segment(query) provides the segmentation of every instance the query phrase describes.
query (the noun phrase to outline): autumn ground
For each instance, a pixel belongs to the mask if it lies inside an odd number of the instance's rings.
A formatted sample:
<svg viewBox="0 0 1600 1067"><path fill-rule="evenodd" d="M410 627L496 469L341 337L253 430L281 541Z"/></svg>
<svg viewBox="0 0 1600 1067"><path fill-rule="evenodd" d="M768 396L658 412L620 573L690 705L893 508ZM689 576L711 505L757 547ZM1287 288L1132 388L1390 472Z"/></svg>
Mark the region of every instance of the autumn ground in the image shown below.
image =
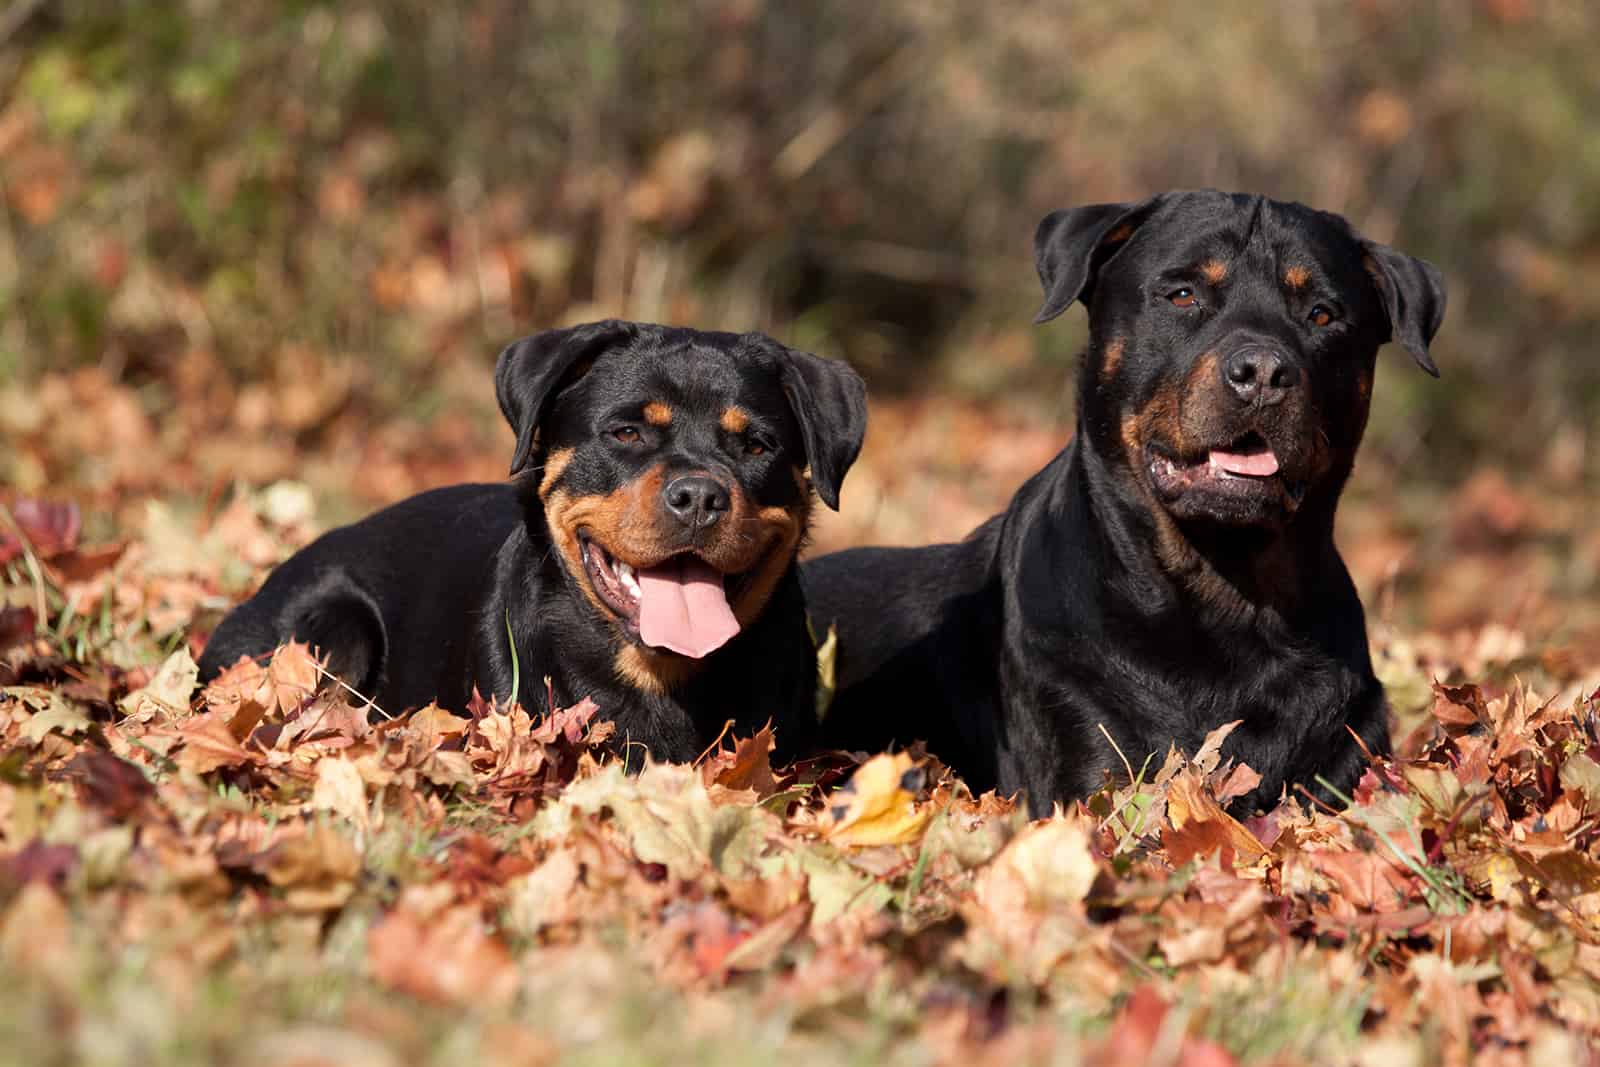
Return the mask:
<svg viewBox="0 0 1600 1067"><path fill-rule="evenodd" d="M1266 817L1235 823L1218 805L1249 787L1251 772L1207 752L1155 760L1056 818L1030 825L1006 798L974 797L929 759L769 767L764 737L732 740L691 767L648 765L635 776L599 755L606 710L485 707L367 718L318 681L316 665L296 648L197 690L191 654L220 612L317 528L431 483L502 476L506 442L485 402L482 369L462 373L457 402L380 424L341 409L340 383L283 378L240 396L200 359L174 376L169 421L91 368L0 395L15 485L0 497L0 1060L19 1063L748 1063L758 1060L913 1063L1593 1063L1600 1009L1600 531L1567 442L1537 472L1483 470L1448 489L1408 485L1403 467L1364 463L1342 518L1342 541L1367 603L1402 757L1369 773L1344 811L1316 810L1297 796ZM846 514L822 521L817 545L958 536L990 512L1065 439L1059 410L929 399L879 402L867 455L846 486Z"/></svg>

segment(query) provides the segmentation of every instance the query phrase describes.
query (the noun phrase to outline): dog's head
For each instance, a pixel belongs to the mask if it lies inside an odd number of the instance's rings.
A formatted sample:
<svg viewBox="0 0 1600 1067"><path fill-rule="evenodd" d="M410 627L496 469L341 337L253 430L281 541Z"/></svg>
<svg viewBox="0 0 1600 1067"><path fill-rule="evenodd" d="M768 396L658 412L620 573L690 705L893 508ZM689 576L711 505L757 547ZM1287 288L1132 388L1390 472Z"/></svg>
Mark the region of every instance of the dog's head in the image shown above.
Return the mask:
<svg viewBox="0 0 1600 1067"><path fill-rule="evenodd" d="M1163 194L1142 203L1096 205L1053 213L1040 224L1035 239L1036 261L1047 298L1037 320L1047 322L1081 298L1090 309L1091 342L1080 393L1081 428L1107 462L1124 463L1173 518L1232 526L1282 526L1311 498L1336 500L1366 425L1377 348L1393 338L1403 344L1426 372L1438 376L1428 348L1445 311L1444 282L1434 266L1358 236L1343 218L1296 204L1207 190Z"/></svg>
<svg viewBox="0 0 1600 1067"><path fill-rule="evenodd" d="M620 672L653 689L682 674L687 662L707 656L759 616L781 577L792 566L807 528L813 493L837 509L840 483L862 446L866 422L865 385L847 365L788 348L761 334L714 333L613 320L541 333L510 345L499 357L496 376L499 405L518 436L511 473L528 477L539 497L551 541L569 579L621 639Z"/></svg>

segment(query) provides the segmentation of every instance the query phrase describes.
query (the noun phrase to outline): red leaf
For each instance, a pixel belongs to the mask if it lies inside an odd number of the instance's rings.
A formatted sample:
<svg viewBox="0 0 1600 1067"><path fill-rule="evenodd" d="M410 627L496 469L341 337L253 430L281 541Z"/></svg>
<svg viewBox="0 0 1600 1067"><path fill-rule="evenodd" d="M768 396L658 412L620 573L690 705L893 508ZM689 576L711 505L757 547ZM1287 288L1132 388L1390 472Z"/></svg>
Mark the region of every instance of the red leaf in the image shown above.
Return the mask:
<svg viewBox="0 0 1600 1067"><path fill-rule="evenodd" d="M11 515L22 536L10 529L0 530L0 564L22 555L24 546L22 537L38 558L47 559L75 548L81 531L81 513L74 502L51 502L33 498L22 498L11 506Z"/></svg>

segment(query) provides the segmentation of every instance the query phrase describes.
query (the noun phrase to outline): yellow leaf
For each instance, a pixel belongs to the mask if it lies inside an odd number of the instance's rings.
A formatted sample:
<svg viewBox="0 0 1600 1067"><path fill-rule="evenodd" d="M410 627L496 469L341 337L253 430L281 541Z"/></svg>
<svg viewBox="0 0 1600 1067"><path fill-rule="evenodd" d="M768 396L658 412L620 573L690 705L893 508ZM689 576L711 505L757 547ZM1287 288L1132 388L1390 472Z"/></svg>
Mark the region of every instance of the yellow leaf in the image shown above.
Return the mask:
<svg viewBox="0 0 1600 1067"><path fill-rule="evenodd" d="M460 736L466 732L468 721L440 708L434 702L410 715L407 725L417 740L420 751L427 752L434 750L450 738Z"/></svg>
<svg viewBox="0 0 1600 1067"><path fill-rule="evenodd" d="M148 684L124 697L119 704L127 717L137 722L146 722L158 717L169 720L188 716L191 698L198 684L198 668L186 647L181 647L164 661Z"/></svg>
<svg viewBox="0 0 1600 1067"><path fill-rule="evenodd" d="M1521 877L1517 864L1508 856L1502 853L1495 853L1489 857L1483 866L1483 874L1488 882L1493 898L1499 901L1508 902L1514 900L1514 890Z"/></svg>
<svg viewBox="0 0 1600 1067"><path fill-rule="evenodd" d="M1018 834L980 875L977 893L981 904L999 909L1047 909L1055 906L1080 904L1086 899L1098 872L1098 865L1090 848L1089 834L1085 826L1075 819L1060 816L1031 825Z"/></svg>
<svg viewBox="0 0 1600 1067"><path fill-rule="evenodd" d="M348 759L325 757L317 761L317 778L312 795L312 807L335 812L362 829L367 829L368 819L364 782L356 765Z"/></svg>
<svg viewBox="0 0 1600 1067"><path fill-rule="evenodd" d="M813 640L816 645L817 681L815 700L815 713L818 722L822 722L826 716L836 692L836 667L838 639L836 626L830 625L825 636L820 642L816 642L813 632Z"/></svg>
<svg viewBox="0 0 1600 1067"><path fill-rule="evenodd" d="M915 792L922 786L923 772L907 754L879 755L862 764L847 783L834 792L828 803L828 820L825 835L834 844L848 846L892 845L915 841L923 835L930 818L930 811L917 809Z"/></svg>

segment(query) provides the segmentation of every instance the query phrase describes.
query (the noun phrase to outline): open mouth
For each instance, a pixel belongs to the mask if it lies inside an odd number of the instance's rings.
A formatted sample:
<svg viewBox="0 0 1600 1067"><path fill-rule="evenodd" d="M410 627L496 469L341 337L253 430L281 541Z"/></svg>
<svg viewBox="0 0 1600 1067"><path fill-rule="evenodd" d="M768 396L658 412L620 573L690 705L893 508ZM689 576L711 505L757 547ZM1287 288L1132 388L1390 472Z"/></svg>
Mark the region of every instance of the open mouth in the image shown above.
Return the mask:
<svg viewBox="0 0 1600 1067"><path fill-rule="evenodd" d="M578 531L585 574L600 601L622 621L628 633L649 646L698 659L710 654L735 636L741 628L730 606L740 578L723 574L693 553L680 553L649 567L636 568L612 555L585 530Z"/></svg>
<svg viewBox="0 0 1600 1067"><path fill-rule="evenodd" d="M1199 490L1237 496L1280 497L1291 511L1298 507L1305 495L1308 483L1285 475L1275 452L1260 434L1251 431L1222 448L1210 449L1196 459L1186 461L1151 450L1149 454L1149 470L1157 489L1168 498Z"/></svg>

